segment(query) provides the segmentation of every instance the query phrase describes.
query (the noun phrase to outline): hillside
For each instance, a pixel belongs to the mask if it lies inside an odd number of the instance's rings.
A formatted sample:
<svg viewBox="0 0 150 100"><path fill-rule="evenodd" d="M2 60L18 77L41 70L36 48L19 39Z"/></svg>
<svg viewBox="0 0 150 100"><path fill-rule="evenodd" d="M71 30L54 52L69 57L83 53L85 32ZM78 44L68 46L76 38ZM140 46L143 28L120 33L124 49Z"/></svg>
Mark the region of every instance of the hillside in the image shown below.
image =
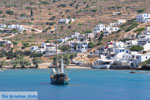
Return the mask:
<svg viewBox="0 0 150 100"><path fill-rule="evenodd" d="M55 26L59 19L64 18L75 18L76 20L75 22L69 25L65 26L61 26L61 28L58 32L60 37L68 36L69 35L74 33L72 32L79 32L84 34L87 31L91 31L96 24L101 23L107 24L111 22L113 22L119 19L125 19L129 20L135 17L136 14L139 13L150 12L150 1L148 0L117 0L1 0L0 3L0 9L2 12L0 15L0 22L3 24L18 24L23 25L27 27L31 27L34 28L30 30L16 36L10 38L10 40L18 42L18 44L15 48L20 48L21 44L24 43L28 42L30 45L39 44L44 41L50 40L49 41L53 40L54 36L50 31ZM121 12L121 15L113 15L114 12ZM13 11L13 14L8 14L7 12L9 11ZM36 32L35 29L42 30L42 32ZM31 9L33 14L31 15Z"/></svg>

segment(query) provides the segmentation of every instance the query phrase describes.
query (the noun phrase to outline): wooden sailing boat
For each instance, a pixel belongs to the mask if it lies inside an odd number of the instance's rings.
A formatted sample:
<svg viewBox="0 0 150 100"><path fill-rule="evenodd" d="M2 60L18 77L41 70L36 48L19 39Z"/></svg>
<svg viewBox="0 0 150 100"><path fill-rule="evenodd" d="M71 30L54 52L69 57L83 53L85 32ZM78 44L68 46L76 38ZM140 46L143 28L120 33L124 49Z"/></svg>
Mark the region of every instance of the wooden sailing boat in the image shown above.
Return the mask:
<svg viewBox="0 0 150 100"><path fill-rule="evenodd" d="M59 67L58 64L58 55L57 48L58 50L57 43L57 32L56 34L56 68L52 68L52 71L50 76L51 84L60 85L64 85L68 84L70 79L69 79L67 74L64 72L64 68L63 57L61 59L61 63Z"/></svg>

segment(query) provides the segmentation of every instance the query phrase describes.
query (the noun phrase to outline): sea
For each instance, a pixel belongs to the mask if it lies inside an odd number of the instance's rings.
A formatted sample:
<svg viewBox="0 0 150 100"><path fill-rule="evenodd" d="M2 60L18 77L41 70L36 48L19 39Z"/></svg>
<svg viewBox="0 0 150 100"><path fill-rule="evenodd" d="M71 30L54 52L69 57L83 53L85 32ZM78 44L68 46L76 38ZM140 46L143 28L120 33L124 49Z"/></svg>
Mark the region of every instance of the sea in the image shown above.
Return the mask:
<svg viewBox="0 0 150 100"><path fill-rule="evenodd" d="M22 91L34 91L38 92L38 100L150 100L150 73L147 71L136 71L139 72L134 74L128 73L131 71L129 70L106 70L86 69L67 69L66 72L68 75L70 79L70 83L68 85L60 86L50 84L50 77L51 69L16 69L12 70L4 70L4 72L0 72L0 91L9 91L13 92Z"/></svg>

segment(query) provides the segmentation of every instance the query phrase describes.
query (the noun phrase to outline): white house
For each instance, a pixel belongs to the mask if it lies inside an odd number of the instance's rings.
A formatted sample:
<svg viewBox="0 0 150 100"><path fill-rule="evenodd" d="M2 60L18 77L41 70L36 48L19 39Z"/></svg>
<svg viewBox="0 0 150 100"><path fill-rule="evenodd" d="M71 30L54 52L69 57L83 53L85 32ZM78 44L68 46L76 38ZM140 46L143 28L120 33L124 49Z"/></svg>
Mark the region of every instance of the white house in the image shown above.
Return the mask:
<svg viewBox="0 0 150 100"><path fill-rule="evenodd" d="M150 43L147 43L143 46L144 50L145 51L150 51Z"/></svg>
<svg viewBox="0 0 150 100"><path fill-rule="evenodd" d="M125 48L126 46L126 44L125 43L120 41L115 41L117 42L113 42L113 47L118 48L118 47Z"/></svg>
<svg viewBox="0 0 150 100"><path fill-rule="evenodd" d="M99 33L103 31L104 31L105 27L105 25L103 24L100 24L96 25L97 26L93 29L93 33Z"/></svg>
<svg viewBox="0 0 150 100"><path fill-rule="evenodd" d="M80 42L82 41L70 41L69 44L71 48L71 51L80 52L86 52L88 49L88 41Z"/></svg>
<svg viewBox="0 0 150 100"><path fill-rule="evenodd" d="M88 49L88 43L81 43L80 45L79 43L76 49L77 52L86 52Z"/></svg>
<svg viewBox="0 0 150 100"><path fill-rule="evenodd" d="M70 24L68 23L72 20L68 19L60 19L59 22L59 24Z"/></svg>
<svg viewBox="0 0 150 100"><path fill-rule="evenodd" d="M145 23L150 22L150 14L138 14L136 17L136 21L139 22Z"/></svg>
<svg viewBox="0 0 150 100"><path fill-rule="evenodd" d="M30 49L31 52L35 52L39 49L38 46L32 46Z"/></svg>
<svg viewBox="0 0 150 100"><path fill-rule="evenodd" d="M80 33L76 32L75 31L74 35L71 35L71 38L75 38L78 39L80 35Z"/></svg>
<svg viewBox="0 0 150 100"><path fill-rule="evenodd" d="M6 25L4 24L0 24L0 28L6 28Z"/></svg>
<svg viewBox="0 0 150 100"><path fill-rule="evenodd" d="M144 35L145 34L146 35L150 35L150 26L146 26L145 31Z"/></svg>
<svg viewBox="0 0 150 100"><path fill-rule="evenodd" d="M117 27L113 27L109 26L105 28L104 31L104 35L108 35L114 32L116 32L120 30L121 29Z"/></svg>
<svg viewBox="0 0 150 100"><path fill-rule="evenodd" d="M13 25L8 25L8 29L18 29L18 31L22 31L25 30L22 25L17 25L11 24Z"/></svg>
<svg viewBox="0 0 150 100"><path fill-rule="evenodd" d="M59 24L69 24L70 22L74 22L76 20L74 19L60 19L59 22Z"/></svg>
<svg viewBox="0 0 150 100"><path fill-rule="evenodd" d="M129 47L130 46L138 45L138 41L136 40L131 40L124 42L127 44L125 45Z"/></svg>
<svg viewBox="0 0 150 100"><path fill-rule="evenodd" d="M126 63L126 65L131 66L129 67L134 68L138 67L138 66L140 63L145 61L149 59L150 57L150 55L148 54L138 54L137 52L133 52L129 53L121 52L122 53L118 53L114 58L114 62L117 62Z"/></svg>
<svg viewBox="0 0 150 100"><path fill-rule="evenodd" d="M118 22L110 23L110 26L118 26L123 24L127 22L126 21L125 19L121 19L121 20L116 21Z"/></svg>

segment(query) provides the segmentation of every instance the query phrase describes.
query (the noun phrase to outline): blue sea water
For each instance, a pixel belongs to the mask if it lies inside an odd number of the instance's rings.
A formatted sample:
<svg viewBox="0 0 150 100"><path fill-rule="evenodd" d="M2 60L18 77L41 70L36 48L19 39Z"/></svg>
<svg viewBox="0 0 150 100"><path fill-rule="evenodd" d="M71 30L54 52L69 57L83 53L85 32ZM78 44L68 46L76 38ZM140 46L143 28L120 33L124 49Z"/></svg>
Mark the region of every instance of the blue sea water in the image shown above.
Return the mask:
<svg viewBox="0 0 150 100"><path fill-rule="evenodd" d="M39 99L40 100L150 100L150 73L140 74L131 74L130 75L129 70L85 70L74 69L66 70L71 80L69 85L63 86L58 86L52 85L50 84L50 80L49 78L51 70L49 69L40 69L42 70L34 69L27 69L23 70L19 69L17 70L5 70L4 72L0 72L0 91L38 91Z"/></svg>

